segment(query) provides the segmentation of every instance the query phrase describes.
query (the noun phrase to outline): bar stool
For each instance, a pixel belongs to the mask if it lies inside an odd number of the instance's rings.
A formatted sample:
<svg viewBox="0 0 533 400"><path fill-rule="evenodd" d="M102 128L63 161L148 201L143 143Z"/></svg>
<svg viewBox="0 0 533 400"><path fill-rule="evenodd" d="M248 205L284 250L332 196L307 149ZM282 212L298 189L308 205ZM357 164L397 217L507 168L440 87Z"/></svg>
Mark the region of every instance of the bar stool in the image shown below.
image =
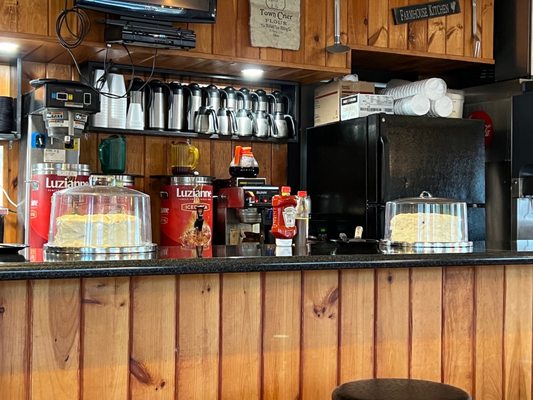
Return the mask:
<svg viewBox="0 0 533 400"><path fill-rule="evenodd" d="M336 388L332 395L332 400L471 400L469 394L459 388L444 384L435 382L421 380L407 379L394 379L377 379L361 380L345 383Z"/></svg>

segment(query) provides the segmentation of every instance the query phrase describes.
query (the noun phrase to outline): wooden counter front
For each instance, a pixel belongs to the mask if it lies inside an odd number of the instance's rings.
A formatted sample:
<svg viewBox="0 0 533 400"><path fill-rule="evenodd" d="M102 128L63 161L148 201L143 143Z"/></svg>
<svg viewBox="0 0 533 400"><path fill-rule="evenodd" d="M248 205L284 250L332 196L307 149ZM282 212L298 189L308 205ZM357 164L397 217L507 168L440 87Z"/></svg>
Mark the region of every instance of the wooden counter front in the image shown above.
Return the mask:
<svg viewBox="0 0 533 400"><path fill-rule="evenodd" d="M0 399L85 399L278 399L329 400L334 387L341 382L370 377L408 377L442 381L463 388L480 400L526 400L532 399L533 265L450 267L232 273L199 275L96 278L0 282Z"/></svg>

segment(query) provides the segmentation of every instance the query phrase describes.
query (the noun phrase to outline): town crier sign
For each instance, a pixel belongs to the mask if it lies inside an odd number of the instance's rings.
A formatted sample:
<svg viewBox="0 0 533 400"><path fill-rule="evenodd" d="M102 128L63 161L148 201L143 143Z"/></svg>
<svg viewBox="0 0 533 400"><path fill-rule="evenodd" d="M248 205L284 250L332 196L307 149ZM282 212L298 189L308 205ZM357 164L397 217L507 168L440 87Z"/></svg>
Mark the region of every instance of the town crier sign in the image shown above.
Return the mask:
<svg viewBox="0 0 533 400"><path fill-rule="evenodd" d="M430 3L407 6L392 9L394 17L395 24L401 24L419 20L445 16L448 15L460 13L460 6L458 0L443 0Z"/></svg>
<svg viewBox="0 0 533 400"><path fill-rule="evenodd" d="M250 23L251 45L255 47L269 47L293 50L298 50L300 46L300 0L250 0Z"/></svg>

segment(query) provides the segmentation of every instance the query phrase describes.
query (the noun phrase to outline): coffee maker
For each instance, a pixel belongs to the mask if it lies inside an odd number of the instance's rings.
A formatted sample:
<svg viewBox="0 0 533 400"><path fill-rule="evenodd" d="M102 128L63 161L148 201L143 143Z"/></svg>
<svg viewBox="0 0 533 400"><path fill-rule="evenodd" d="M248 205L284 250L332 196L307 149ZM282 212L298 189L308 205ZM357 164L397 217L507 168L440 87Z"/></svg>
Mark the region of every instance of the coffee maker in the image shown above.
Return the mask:
<svg viewBox="0 0 533 400"><path fill-rule="evenodd" d="M279 187L267 185L265 178L234 177L229 179L215 181L215 191L217 195L215 199L215 207L216 211L214 243L220 245L237 245L243 243L259 243L264 244L273 243L273 239L270 234L272 223L272 196L279 194Z"/></svg>
<svg viewBox="0 0 533 400"><path fill-rule="evenodd" d="M25 243L33 247L42 247L47 238L51 195L58 189L83 184L89 179L89 166L79 164L80 146L80 138L89 116L100 111L99 92L81 82L52 79L38 79L30 82L34 90L23 96L23 111L24 115L22 131L27 133L22 135L20 150L19 177L25 183L19 187L19 201L23 204L18 213L19 222L24 228ZM30 225L30 220L34 220L39 226ZM34 180L37 175L42 181Z"/></svg>

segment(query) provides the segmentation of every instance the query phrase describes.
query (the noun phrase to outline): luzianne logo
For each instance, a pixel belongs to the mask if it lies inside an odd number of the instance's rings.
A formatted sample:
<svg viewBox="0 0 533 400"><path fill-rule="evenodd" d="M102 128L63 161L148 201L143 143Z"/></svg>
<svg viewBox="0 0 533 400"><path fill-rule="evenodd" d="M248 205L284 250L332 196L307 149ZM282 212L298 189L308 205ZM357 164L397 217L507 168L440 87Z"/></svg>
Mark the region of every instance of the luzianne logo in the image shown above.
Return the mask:
<svg viewBox="0 0 533 400"><path fill-rule="evenodd" d="M71 178L67 177L62 180L56 179L51 179L48 177L46 177L45 186L48 189L61 189L88 185L88 182L84 181L80 181L74 180Z"/></svg>
<svg viewBox="0 0 533 400"><path fill-rule="evenodd" d="M178 187L176 191L176 197L179 198L211 198L212 196L212 191L210 190L192 189L182 189Z"/></svg>

